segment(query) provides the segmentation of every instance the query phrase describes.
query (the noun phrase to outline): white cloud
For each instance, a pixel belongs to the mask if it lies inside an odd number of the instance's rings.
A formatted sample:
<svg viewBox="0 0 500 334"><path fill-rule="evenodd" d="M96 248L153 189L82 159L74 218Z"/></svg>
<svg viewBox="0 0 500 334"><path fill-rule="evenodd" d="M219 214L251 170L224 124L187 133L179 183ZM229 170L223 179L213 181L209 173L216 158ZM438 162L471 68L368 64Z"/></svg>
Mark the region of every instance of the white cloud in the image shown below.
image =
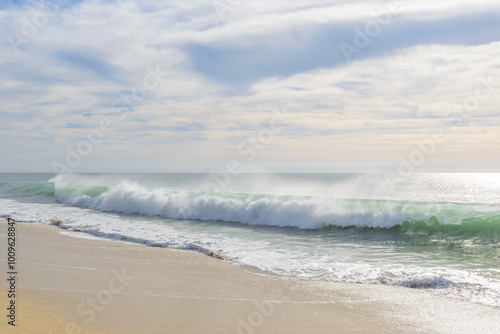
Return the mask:
<svg viewBox="0 0 500 334"><path fill-rule="evenodd" d="M287 103L292 117L292 123L261 155L261 160L274 166L310 161L311 166L330 166L345 158L345 164L390 165L397 156L428 135L433 126L450 126L443 117L444 111L475 93L480 77L494 76L495 86L500 90L500 43L451 43L447 45L419 43L409 47L407 41L395 40L387 52L375 54L368 53L351 63L316 62L315 53L331 51L318 42L310 51L308 42L320 35L328 37L331 28L345 29L344 24L361 25L387 6L388 2L344 1L244 1L226 14L221 23L211 1L168 2L148 1L106 2L94 0L64 7L15 52L6 36L1 40L0 65L0 125L5 143L2 148L4 156L23 156L15 166L19 168L28 161L44 161L45 165L31 164L50 171L50 160L64 158L66 145L74 145L83 139L81 128L94 129L105 116L115 120L116 129L81 168L107 168L129 160L130 150L138 150L145 161L157 162L160 169L175 159L175 166L188 166L200 158L208 164L199 168L216 166L237 155L236 149L241 142L264 127L275 110ZM460 140L454 132L443 149L449 165L455 158L450 152L473 154L480 161L487 161L487 151L496 147L492 130L498 126L499 95L495 94L481 103L461 130ZM500 4L484 0L472 3L465 1L416 2L402 0L399 13L394 19L401 22L455 18L474 13L499 13ZM258 52L262 59L247 69L247 86L212 76L205 69L200 71L196 62L210 54L191 54L187 46L193 44L219 48L215 58L228 68L228 73L247 64L227 64L219 58L225 51L237 54L233 59L248 57L248 52ZM170 69L157 89L148 91L148 97L135 105L127 120L120 120L111 106L116 99L140 86L148 73L146 66L154 67L158 64ZM250 76L271 58L280 63L276 52L305 52L311 68L289 67L278 76L261 69L257 78ZM0 11L0 25L3 31L22 36L24 18L30 20L41 11L37 6ZM348 29L346 37L355 33Z"/></svg>

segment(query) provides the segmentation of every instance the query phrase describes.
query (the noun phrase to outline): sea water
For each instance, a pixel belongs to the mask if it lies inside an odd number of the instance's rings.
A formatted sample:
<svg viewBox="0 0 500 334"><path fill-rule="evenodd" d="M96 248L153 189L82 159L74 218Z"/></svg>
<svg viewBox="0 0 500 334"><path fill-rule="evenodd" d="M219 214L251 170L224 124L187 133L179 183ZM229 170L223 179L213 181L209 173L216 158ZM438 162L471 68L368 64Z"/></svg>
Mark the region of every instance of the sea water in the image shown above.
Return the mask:
<svg viewBox="0 0 500 334"><path fill-rule="evenodd" d="M95 236L163 247L192 250L218 257L229 263L254 267L264 273L299 279L368 284L384 284L431 290L436 293L500 308L500 174L416 174L404 176L381 174L261 174L233 175L183 174L0 174L0 216L33 223L55 224L62 228L81 231Z"/></svg>

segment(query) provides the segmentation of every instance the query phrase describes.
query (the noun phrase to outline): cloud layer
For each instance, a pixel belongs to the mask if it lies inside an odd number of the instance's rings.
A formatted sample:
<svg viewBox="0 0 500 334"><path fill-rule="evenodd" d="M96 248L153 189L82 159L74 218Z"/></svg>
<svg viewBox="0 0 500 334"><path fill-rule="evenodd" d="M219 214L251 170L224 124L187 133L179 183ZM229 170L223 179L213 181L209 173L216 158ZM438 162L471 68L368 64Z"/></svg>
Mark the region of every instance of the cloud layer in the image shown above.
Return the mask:
<svg viewBox="0 0 500 334"><path fill-rule="evenodd" d="M500 5L490 1L404 1L398 2L368 1L232 1L52 1L45 2L5 2L0 9L0 21L3 37L0 41L0 126L3 141L0 150L3 171L52 171L55 161L67 166L68 151L84 150L83 142L90 143L92 150L71 168L77 171L205 171L222 169L230 159L243 163L247 171L395 171L402 159L409 159L421 143L431 140L434 132L444 133L445 137L426 157L419 170L479 171L498 170L500 163L494 157L499 150L500 62ZM288 117L286 129L268 132L275 113L286 106ZM252 148L258 153L253 160L241 152ZM98 130L104 135L87 139ZM112 131L103 131L103 125L108 124Z"/></svg>

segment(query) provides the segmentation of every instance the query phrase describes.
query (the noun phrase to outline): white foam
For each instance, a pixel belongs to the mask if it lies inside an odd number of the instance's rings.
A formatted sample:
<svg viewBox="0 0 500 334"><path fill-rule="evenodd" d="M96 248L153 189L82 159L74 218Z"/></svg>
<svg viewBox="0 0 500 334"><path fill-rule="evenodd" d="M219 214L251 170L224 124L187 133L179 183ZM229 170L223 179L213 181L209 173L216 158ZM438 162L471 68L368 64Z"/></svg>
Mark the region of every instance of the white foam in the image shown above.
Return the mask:
<svg viewBox="0 0 500 334"><path fill-rule="evenodd" d="M64 192L64 188L56 183L56 194L59 201L65 204L111 212L133 213L179 219L237 222L253 225L262 225L296 227L304 229L318 229L329 225L386 228L400 224L406 220L424 220L437 214L441 224L458 224L462 217L459 213L439 216L444 206L453 204L406 203L394 201L378 201L354 200L308 197L256 196L247 195L243 198L231 193L183 192L170 192L160 188L148 189L134 183L123 181L95 198L80 193Z"/></svg>

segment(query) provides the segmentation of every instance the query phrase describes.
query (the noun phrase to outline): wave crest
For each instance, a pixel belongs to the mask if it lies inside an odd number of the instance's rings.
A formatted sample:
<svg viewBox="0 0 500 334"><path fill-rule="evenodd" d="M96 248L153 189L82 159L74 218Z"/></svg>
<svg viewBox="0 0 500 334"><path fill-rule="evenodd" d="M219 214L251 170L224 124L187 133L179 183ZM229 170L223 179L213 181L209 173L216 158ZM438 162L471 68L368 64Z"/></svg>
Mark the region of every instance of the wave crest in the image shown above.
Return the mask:
<svg viewBox="0 0 500 334"><path fill-rule="evenodd" d="M56 185L56 194L58 201L65 204L111 212L129 213L180 219L234 222L255 225L264 225L284 227L295 227L303 229L317 229L329 226L373 228L399 228L405 231L426 229L432 231L437 231L462 225L466 227L475 226L480 229L500 227L500 217L485 215L486 218L478 218L477 212L478 207L471 208L460 204L448 203L430 203L405 201L323 198L307 196L282 196L276 195L197 191L173 191L159 188L149 189L132 182L124 181L117 185L110 187L84 187L61 185Z"/></svg>

